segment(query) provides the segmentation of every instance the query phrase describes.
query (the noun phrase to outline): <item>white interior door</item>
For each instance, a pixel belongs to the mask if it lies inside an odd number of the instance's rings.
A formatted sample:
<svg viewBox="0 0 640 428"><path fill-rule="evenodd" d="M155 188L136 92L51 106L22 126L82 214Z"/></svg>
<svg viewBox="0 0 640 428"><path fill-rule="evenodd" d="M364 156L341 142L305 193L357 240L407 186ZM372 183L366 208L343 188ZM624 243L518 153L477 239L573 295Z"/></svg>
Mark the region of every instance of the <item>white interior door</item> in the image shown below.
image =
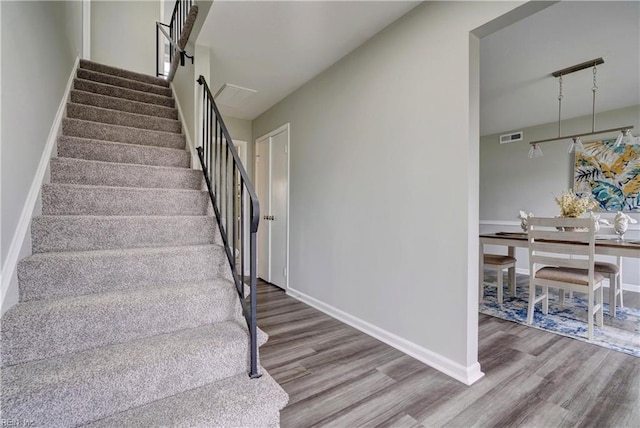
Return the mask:
<svg viewBox="0 0 640 428"><path fill-rule="evenodd" d="M256 141L256 190L261 206L261 223L258 236L258 276L269 282L282 288L287 288L288 264L288 228L289 170L289 129L286 125Z"/></svg>
<svg viewBox="0 0 640 428"><path fill-rule="evenodd" d="M271 217L270 224L270 282L283 288L286 288L287 250L287 235L288 215L287 210L288 188L288 129L271 137L271 190L270 213Z"/></svg>

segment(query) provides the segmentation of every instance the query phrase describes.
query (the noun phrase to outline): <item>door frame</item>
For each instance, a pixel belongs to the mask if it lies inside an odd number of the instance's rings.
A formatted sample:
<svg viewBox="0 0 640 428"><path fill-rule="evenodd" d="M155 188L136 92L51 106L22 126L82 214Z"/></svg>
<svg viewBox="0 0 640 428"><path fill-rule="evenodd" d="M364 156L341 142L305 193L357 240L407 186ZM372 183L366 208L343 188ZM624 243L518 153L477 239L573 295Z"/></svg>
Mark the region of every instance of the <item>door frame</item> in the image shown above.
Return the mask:
<svg viewBox="0 0 640 428"><path fill-rule="evenodd" d="M286 271L285 282L285 291L289 289L290 269L290 189L291 185L290 178L290 154L291 150L290 123L285 123L277 128L255 139L254 144L254 174L257 174L258 169L257 162L257 147L258 143L269 138L286 131L287 135L287 153L286 160L287 168L286 175L287 181L286 204L286 216L287 214L285 243L286 247L286 258L285 267ZM261 211L261 217L263 214Z"/></svg>

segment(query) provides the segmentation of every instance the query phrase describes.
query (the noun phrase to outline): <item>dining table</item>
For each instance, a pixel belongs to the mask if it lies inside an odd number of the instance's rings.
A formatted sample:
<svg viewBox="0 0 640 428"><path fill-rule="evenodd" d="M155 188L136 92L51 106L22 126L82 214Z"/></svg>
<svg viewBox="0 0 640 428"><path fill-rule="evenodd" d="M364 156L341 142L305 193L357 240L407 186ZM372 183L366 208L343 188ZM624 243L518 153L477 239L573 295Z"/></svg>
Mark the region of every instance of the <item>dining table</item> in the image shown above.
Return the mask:
<svg viewBox="0 0 640 428"><path fill-rule="evenodd" d="M484 245L494 245L507 247L507 254L512 257L515 257L516 248L528 248L529 243L526 232L497 232L493 233L481 233L479 236L479 274L480 286L483 286L484 268L483 264L484 256ZM640 258L640 239L620 239L617 237L597 237L595 243L595 254L600 255L615 256L622 276L622 258L626 257L633 258ZM516 279L516 267L508 268L508 283L513 294L515 289ZM615 301L615 287L609 286L609 301Z"/></svg>

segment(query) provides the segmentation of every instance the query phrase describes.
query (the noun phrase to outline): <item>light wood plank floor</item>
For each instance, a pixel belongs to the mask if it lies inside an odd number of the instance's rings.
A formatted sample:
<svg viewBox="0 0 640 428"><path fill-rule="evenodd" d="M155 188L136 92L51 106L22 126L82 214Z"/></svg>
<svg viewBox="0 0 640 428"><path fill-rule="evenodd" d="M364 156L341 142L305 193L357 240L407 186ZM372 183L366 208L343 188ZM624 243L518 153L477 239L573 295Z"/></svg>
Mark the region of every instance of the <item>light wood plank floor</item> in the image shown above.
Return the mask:
<svg viewBox="0 0 640 428"><path fill-rule="evenodd" d="M288 296L281 289L260 281L258 289L258 324L271 338L261 349L261 363L290 395L289 405L280 413L282 428L319 426L336 427L507 427L516 426L539 427L640 427L640 359L574 340L480 314L479 331L479 358L485 377L469 387L460 383L391 347Z"/></svg>

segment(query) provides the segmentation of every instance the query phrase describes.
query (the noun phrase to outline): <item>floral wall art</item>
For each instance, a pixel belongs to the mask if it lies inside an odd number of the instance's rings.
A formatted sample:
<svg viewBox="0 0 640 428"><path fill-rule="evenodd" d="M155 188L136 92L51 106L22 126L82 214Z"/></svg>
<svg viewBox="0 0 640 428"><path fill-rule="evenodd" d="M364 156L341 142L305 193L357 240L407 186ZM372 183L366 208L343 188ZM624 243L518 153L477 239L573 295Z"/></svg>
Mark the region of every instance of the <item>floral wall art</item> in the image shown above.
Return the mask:
<svg viewBox="0 0 640 428"><path fill-rule="evenodd" d="M577 150L575 156L574 179L574 192L579 195L591 194L599 202L599 210L606 211L625 211L640 212L640 144L625 144L615 147L615 139L583 143L584 150Z"/></svg>

